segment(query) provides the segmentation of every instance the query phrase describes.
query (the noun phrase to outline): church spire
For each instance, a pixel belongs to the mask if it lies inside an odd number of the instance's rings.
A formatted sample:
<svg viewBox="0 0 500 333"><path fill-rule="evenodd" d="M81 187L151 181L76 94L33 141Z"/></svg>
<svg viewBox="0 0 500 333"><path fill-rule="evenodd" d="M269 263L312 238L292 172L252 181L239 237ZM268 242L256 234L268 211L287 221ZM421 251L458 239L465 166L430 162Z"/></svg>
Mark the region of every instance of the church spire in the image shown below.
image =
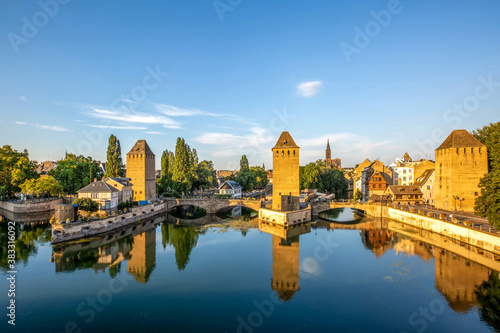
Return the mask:
<svg viewBox="0 0 500 333"><path fill-rule="evenodd" d="M327 140L327 149L330 149L329 141L329 137Z"/></svg>

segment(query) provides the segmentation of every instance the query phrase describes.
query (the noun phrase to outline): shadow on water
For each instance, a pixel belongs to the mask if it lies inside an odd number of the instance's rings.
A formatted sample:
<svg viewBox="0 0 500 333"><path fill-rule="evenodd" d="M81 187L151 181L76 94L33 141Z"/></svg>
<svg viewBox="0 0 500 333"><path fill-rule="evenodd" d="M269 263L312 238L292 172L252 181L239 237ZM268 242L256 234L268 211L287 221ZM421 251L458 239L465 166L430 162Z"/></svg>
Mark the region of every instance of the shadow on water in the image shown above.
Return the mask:
<svg viewBox="0 0 500 333"><path fill-rule="evenodd" d="M319 218L327 221L340 223L347 224L356 224L360 222L364 218L358 215L354 209L348 208L335 208L337 209L332 209L324 211L318 214Z"/></svg>
<svg viewBox="0 0 500 333"><path fill-rule="evenodd" d="M185 220L192 220L201 218L207 215L207 211L202 208L196 206L190 205L188 206L178 206L169 211L169 215L173 216L173 217Z"/></svg>
<svg viewBox="0 0 500 333"><path fill-rule="evenodd" d="M236 206L234 207L229 207L226 209L221 210L216 213L216 216L222 219L237 219L245 221L248 221L258 217L258 212L252 209L246 207L240 206Z"/></svg>

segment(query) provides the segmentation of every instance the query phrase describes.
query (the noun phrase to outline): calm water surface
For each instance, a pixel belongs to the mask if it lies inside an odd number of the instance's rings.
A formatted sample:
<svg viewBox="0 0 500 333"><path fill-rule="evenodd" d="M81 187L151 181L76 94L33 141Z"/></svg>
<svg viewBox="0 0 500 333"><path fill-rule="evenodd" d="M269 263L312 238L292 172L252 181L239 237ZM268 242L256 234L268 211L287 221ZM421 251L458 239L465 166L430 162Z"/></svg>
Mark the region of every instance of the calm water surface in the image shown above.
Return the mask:
<svg viewBox="0 0 500 333"><path fill-rule="evenodd" d="M235 210L217 217L217 223L194 226L180 226L165 222L140 224L123 232L82 243L52 246L47 226L18 225L17 259L16 326L12 328L2 312L1 331L34 332L224 332L489 332L500 329L500 283L498 276L500 258L447 240L438 235L411 229L395 222L364 219L359 224L339 223L322 220L288 230L260 223L245 212ZM3 310L7 304L7 271L5 246L1 250L1 275L0 292ZM328 213L332 220L345 221L352 219L352 211ZM6 221L0 223L0 240L6 245Z"/></svg>

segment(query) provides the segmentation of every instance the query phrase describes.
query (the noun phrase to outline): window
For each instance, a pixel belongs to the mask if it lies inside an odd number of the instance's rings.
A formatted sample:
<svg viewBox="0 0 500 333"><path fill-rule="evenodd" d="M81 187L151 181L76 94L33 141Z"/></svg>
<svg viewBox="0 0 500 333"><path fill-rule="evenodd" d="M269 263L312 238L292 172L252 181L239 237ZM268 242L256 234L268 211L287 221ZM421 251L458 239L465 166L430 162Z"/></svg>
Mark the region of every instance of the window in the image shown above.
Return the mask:
<svg viewBox="0 0 500 333"><path fill-rule="evenodd" d="M474 148L471 148L471 153L475 152L474 151Z"/></svg>
<svg viewBox="0 0 500 333"><path fill-rule="evenodd" d="M279 151L276 151L276 156L279 156Z"/></svg>
<svg viewBox="0 0 500 333"><path fill-rule="evenodd" d="M464 148L464 153L466 153L466 148Z"/></svg>
<svg viewBox="0 0 500 333"><path fill-rule="evenodd" d="M480 194L477 192L475 192L475 196L478 196Z"/></svg>
<svg viewBox="0 0 500 333"><path fill-rule="evenodd" d="M295 150L293 150L293 154L295 157Z"/></svg>
<svg viewBox="0 0 500 333"><path fill-rule="evenodd" d="M459 148L456 149L457 154L459 154Z"/></svg>
<svg viewBox="0 0 500 333"><path fill-rule="evenodd" d="M282 156L284 156L284 151L282 149Z"/></svg>
<svg viewBox="0 0 500 333"><path fill-rule="evenodd" d="M431 190L431 186L429 184L427 187L427 190Z"/></svg>
<svg viewBox="0 0 500 333"><path fill-rule="evenodd" d="M290 151L288 149L287 154L289 157L290 155Z"/></svg>
<svg viewBox="0 0 500 333"><path fill-rule="evenodd" d="M479 148L479 153L481 153L481 149L483 148Z"/></svg>

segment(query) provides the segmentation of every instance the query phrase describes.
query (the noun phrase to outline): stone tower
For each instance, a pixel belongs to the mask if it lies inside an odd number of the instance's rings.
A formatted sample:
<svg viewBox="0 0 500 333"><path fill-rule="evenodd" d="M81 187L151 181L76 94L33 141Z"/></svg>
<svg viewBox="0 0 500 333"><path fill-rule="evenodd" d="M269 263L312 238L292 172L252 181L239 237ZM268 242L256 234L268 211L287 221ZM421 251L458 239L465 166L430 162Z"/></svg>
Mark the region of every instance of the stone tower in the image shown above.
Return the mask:
<svg viewBox="0 0 500 333"><path fill-rule="evenodd" d="M454 130L442 144L436 149L435 154L436 163L435 164L435 207L443 209L470 212L474 212L475 201L480 193L478 185L480 180L488 171L488 165L487 150L486 146L479 141L467 131L462 129L460 130Z"/></svg>
<svg viewBox="0 0 500 333"><path fill-rule="evenodd" d="M282 132L276 144L272 149L273 155L273 189L272 210L282 211L282 194L299 198L300 192L299 167L299 151L300 147L298 147L289 133L288 131Z"/></svg>
<svg viewBox="0 0 500 333"><path fill-rule="evenodd" d="M325 159L327 166L330 166L331 164L331 149L329 143L329 139L327 139L327 146L325 152Z"/></svg>
<svg viewBox="0 0 500 333"><path fill-rule="evenodd" d="M138 140L132 149L127 153L126 166L126 176L131 179L134 201L147 200L154 200L156 196L156 189L155 160L155 156L145 140Z"/></svg>

